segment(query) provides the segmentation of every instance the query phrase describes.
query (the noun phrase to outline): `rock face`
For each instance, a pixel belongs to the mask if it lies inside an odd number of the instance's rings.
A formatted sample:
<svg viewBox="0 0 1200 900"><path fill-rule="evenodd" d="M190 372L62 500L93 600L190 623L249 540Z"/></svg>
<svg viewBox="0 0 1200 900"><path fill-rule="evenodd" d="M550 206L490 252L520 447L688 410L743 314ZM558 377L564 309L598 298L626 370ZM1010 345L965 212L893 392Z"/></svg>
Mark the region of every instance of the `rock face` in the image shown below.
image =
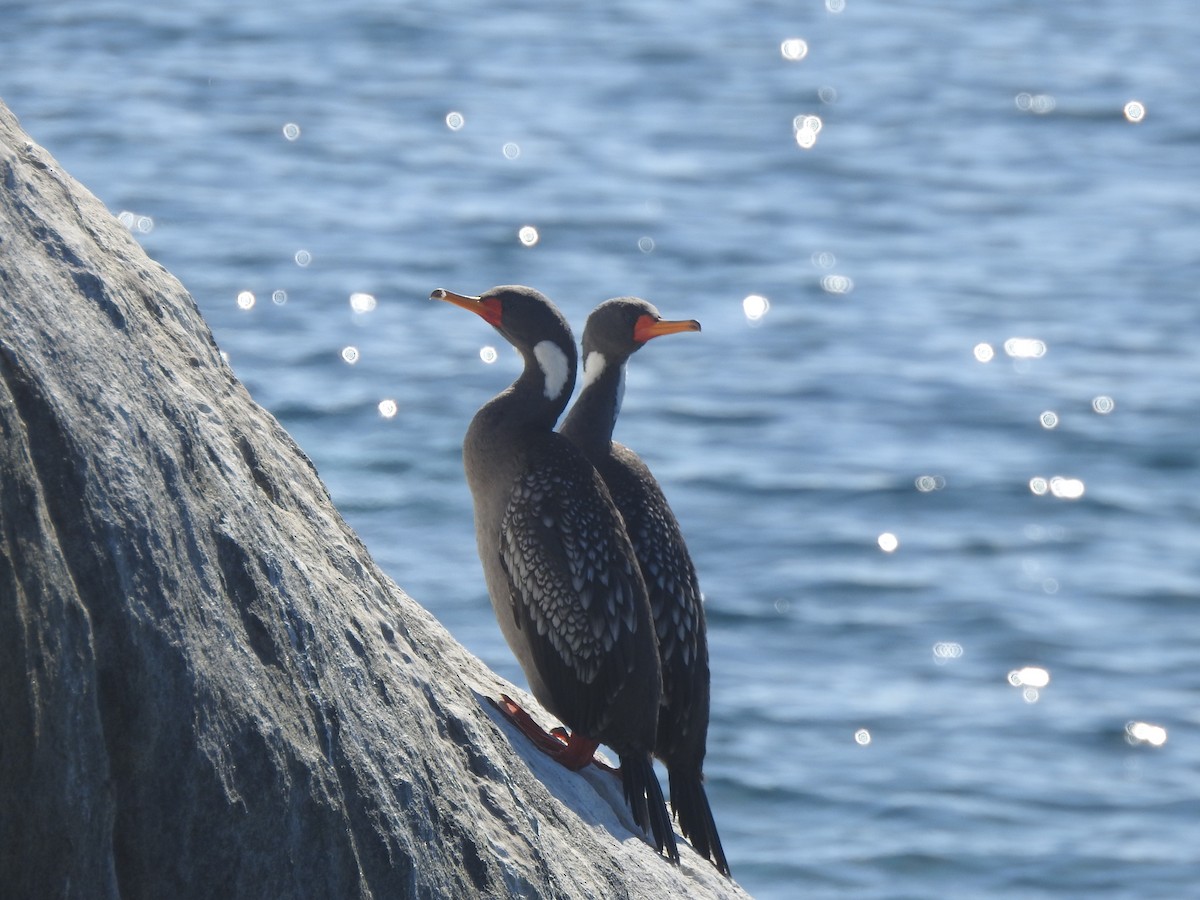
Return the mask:
<svg viewBox="0 0 1200 900"><path fill-rule="evenodd" d="M676 870L631 832L616 779L597 770L571 775L533 750L483 700L513 688L491 673L382 573L334 508L311 463L229 371L187 291L145 253L109 212L27 137L0 102L0 895L6 898L375 897L745 897L681 843L685 863Z"/></svg>

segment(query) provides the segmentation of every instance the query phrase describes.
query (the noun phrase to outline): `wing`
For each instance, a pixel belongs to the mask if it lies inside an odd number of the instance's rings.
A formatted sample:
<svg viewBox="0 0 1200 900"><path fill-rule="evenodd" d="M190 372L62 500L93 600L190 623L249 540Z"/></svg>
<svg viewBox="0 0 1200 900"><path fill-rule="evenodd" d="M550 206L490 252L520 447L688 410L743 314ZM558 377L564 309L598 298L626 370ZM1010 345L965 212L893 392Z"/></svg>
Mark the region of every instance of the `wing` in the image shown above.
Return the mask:
<svg viewBox="0 0 1200 900"><path fill-rule="evenodd" d="M551 697L538 698L570 726L594 737L604 728L608 705L638 664L638 642L653 641L645 589L623 523L594 468L564 439L553 433L533 447L526 470L517 481L501 523L500 558L508 578L515 621L525 634L532 662Z"/></svg>
<svg viewBox="0 0 1200 900"><path fill-rule="evenodd" d="M599 469L624 520L645 582L658 640L664 680L663 713L660 723L660 743L668 731L676 732L673 741L688 738L687 732L699 730L701 743L708 726L709 672L705 615L695 569L677 521L657 481L636 453L616 442L609 457Z"/></svg>

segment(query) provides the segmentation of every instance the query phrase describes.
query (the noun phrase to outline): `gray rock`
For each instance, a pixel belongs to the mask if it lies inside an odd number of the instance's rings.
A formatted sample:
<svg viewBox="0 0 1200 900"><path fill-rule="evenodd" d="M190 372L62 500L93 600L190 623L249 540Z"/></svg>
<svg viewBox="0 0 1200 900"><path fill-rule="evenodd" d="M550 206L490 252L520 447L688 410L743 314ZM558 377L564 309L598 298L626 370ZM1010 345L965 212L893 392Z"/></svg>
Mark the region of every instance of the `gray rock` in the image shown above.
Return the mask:
<svg viewBox="0 0 1200 900"><path fill-rule="evenodd" d="M498 718L484 698L515 690L484 667L381 571L337 512L308 458L230 372L187 291L140 247L110 213L25 134L0 102L0 895L5 898L374 897L745 897L683 844L684 864L676 870L632 831L616 780L601 771L567 774Z"/></svg>

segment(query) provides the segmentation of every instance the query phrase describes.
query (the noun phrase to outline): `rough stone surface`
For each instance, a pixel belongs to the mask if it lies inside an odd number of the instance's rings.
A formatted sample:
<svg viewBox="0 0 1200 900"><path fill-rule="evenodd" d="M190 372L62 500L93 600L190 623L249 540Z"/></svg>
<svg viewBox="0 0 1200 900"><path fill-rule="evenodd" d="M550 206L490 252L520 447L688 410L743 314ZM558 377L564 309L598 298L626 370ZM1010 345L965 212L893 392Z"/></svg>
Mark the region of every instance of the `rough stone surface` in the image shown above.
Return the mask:
<svg viewBox="0 0 1200 900"><path fill-rule="evenodd" d="M632 832L615 779L595 769L573 776L535 752L482 699L511 691L378 569L360 541L339 516L308 458L232 375L186 289L146 254L111 214L26 135L0 102L0 895L6 898L375 897L745 897L687 848L677 870Z"/></svg>

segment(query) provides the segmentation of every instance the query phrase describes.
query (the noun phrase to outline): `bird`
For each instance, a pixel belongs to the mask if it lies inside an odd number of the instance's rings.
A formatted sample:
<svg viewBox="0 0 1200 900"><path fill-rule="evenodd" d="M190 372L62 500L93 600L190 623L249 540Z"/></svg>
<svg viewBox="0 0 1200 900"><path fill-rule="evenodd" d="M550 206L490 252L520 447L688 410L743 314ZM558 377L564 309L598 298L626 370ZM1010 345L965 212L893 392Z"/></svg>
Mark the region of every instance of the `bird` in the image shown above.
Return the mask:
<svg viewBox="0 0 1200 900"><path fill-rule="evenodd" d="M663 691L654 754L667 765L671 803L681 831L700 855L710 859L722 875L731 875L703 783L710 701L710 674L705 615L697 574L679 525L654 475L635 452L611 439L623 398L626 363L651 338L702 329L696 320L664 320L653 305L636 297L619 297L600 304L587 319L582 340L583 387L559 431L581 449L600 474L625 522L648 592L658 640L663 679Z"/></svg>
<svg viewBox="0 0 1200 900"><path fill-rule="evenodd" d="M538 701L570 730L569 738L551 738L508 696L499 707L540 746L571 770L586 767L600 742L618 754L624 795L638 828L651 831L657 850L678 865L677 842L653 762L662 680L653 620L645 585L624 523L598 473L580 450L553 429L574 390L578 358L572 333L562 313L542 293L523 285L502 285L473 297L438 288L430 296L473 312L497 330L521 354L524 364L519 378L475 413L463 441L464 470L473 499L477 547L493 609L504 635Z"/></svg>

